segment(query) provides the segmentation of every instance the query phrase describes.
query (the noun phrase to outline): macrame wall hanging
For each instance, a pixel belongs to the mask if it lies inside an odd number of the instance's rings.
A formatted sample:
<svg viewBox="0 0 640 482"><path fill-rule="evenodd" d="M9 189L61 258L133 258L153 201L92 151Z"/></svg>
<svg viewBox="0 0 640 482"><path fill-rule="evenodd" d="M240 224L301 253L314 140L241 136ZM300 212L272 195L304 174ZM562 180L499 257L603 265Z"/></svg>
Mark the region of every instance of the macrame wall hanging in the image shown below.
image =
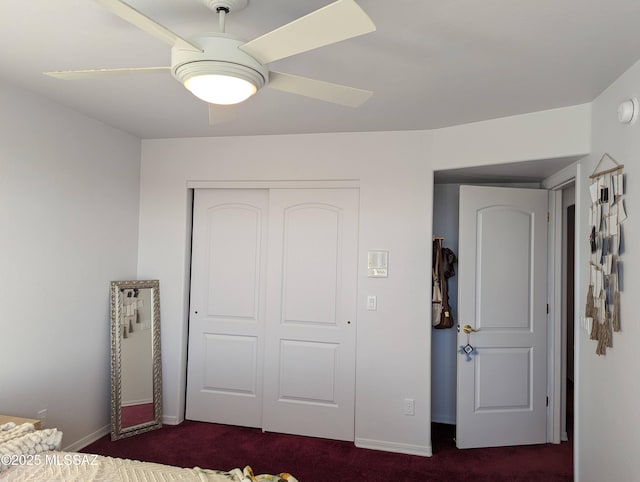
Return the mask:
<svg viewBox="0 0 640 482"><path fill-rule="evenodd" d="M591 205L589 216L590 233L589 282L585 311L585 317L591 328L590 339L597 341L596 354L605 355L606 349L613 346L613 333L621 330L620 309L620 293L622 289L622 269L621 256L624 250L624 245L622 225L627 217L624 202L624 184L623 165L618 163L613 157L605 153L596 166L591 177L590 193ZM612 166L607 168L606 163Z"/></svg>

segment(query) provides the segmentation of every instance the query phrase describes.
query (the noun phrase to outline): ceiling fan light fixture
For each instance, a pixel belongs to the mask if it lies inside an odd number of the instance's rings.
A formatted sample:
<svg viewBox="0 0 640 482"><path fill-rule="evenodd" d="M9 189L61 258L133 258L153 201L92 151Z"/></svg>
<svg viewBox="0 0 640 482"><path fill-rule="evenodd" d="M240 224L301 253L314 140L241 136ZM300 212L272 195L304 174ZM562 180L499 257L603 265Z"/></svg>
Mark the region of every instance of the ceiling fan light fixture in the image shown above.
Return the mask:
<svg viewBox="0 0 640 482"><path fill-rule="evenodd" d="M239 103L247 99L257 92L265 83L265 77L259 72L248 66L222 61L195 61L178 66L175 71L176 78L192 93L197 97L206 102L215 104L228 105Z"/></svg>
<svg viewBox="0 0 640 482"><path fill-rule="evenodd" d="M241 78L227 75L213 74L207 74L190 77L184 82L184 86L195 96L206 102L214 104L227 105L236 104L244 101L256 93L257 89L256 85L248 81Z"/></svg>

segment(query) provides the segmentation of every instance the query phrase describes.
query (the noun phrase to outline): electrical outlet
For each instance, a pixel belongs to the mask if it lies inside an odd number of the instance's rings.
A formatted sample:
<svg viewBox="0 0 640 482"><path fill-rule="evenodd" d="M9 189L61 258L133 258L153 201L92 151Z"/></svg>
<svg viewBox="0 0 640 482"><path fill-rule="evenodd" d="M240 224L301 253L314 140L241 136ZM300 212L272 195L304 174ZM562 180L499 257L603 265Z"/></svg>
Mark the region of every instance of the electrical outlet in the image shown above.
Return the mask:
<svg viewBox="0 0 640 482"><path fill-rule="evenodd" d="M37 412L37 417L41 422L41 428L45 428L45 424L47 416L47 409L43 409Z"/></svg>
<svg viewBox="0 0 640 482"><path fill-rule="evenodd" d="M413 416L415 413L415 401L414 399L406 398L408 399L404 399L404 414Z"/></svg>

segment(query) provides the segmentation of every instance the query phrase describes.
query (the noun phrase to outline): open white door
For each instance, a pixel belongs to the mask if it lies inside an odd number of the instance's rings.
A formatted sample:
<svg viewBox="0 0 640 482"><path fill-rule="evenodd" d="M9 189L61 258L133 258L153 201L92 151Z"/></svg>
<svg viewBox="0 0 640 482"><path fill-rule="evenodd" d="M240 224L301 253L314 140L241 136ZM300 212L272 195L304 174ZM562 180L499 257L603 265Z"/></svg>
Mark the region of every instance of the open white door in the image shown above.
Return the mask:
<svg viewBox="0 0 640 482"><path fill-rule="evenodd" d="M468 448L546 443L547 391L546 387L547 367L547 214L548 198L545 190L461 186L459 227L458 347L474 348L468 355L461 349L458 355L457 372L457 448ZM462 328L466 325L476 331L466 334Z"/></svg>

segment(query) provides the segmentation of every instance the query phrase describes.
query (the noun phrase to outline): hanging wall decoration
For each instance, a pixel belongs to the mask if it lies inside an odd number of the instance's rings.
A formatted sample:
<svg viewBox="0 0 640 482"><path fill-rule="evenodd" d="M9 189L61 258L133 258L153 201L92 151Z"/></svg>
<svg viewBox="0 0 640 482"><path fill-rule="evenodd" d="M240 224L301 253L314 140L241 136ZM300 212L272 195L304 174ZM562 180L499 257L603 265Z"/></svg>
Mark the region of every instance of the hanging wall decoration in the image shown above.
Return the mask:
<svg viewBox="0 0 640 482"><path fill-rule="evenodd" d="M589 242L590 246L589 281L585 311L585 317L591 328L590 339L597 341L596 354L601 355L606 354L606 349L613 346L613 333L621 330L620 309L620 298L619 294L622 290L622 269L621 256L624 250L624 243L622 225L627 217L624 202L624 184L623 165L618 163L613 157L605 153L600 160L590 177L592 182L589 188L590 192L591 206L589 214ZM613 164L608 168L605 163Z"/></svg>

